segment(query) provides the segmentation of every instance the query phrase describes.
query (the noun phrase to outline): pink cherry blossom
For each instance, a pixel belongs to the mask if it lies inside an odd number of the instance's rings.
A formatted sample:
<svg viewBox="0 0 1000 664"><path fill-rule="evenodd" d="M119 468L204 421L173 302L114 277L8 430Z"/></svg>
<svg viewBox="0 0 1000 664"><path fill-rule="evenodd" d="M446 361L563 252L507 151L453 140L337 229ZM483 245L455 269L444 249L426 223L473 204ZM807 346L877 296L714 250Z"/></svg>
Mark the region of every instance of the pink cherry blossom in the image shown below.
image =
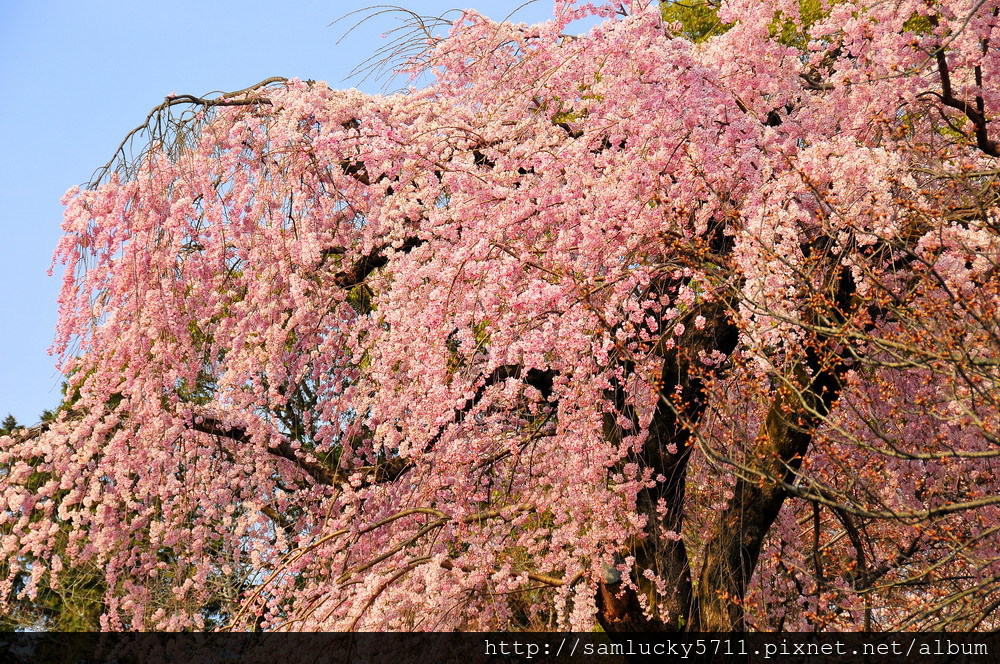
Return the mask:
<svg viewBox="0 0 1000 664"><path fill-rule="evenodd" d="M198 106L199 118L84 190L69 190L55 263L65 268L54 347L68 384L66 403L55 422L1 439L4 610L81 569L96 570L105 589L102 629L407 630L592 629L814 630L995 628L1000 576L996 464L1000 281L997 195L997 3L845 0L808 19L792 1L723 0L717 15L727 28L697 44L673 33L653 5L558 1L551 22L538 26L495 23L470 10L409 66L433 71L433 83L405 94L374 96L312 82L275 80ZM568 23L593 14L604 20L584 36L563 36Z"/></svg>

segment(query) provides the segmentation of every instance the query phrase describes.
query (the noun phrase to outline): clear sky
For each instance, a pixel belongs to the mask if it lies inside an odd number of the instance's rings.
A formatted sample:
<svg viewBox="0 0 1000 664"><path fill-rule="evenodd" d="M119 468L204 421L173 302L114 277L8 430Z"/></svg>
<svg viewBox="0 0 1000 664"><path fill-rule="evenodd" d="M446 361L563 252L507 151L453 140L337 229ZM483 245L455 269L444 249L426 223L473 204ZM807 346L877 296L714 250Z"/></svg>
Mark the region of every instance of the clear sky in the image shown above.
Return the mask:
<svg viewBox="0 0 1000 664"><path fill-rule="evenodd" d="M376 4L365 0L284 0L170 0L158 3L129 0L0 0L0 213L0 418L11 412L23 426L36 423L42 410L58 406L61 381L47 352L56 324L56 298L61 275L45 276L60 232L62 194L72 185L86 183L96 167L108 161L119 140L168 94L240 89L273 75L326 81L333 87L357 87L370 92L381 92L381 83L344 80L351 70L386 42L380 36L399 22L385 15L360 27L338 45L337 41L351 22L328 25L349 12ZM438 15L456 7L472 7L495 19L504 19L525 0L392 0L422 15ZM551 17L551 2L539 0L517 11L512 20L533 23Z"/></svg>

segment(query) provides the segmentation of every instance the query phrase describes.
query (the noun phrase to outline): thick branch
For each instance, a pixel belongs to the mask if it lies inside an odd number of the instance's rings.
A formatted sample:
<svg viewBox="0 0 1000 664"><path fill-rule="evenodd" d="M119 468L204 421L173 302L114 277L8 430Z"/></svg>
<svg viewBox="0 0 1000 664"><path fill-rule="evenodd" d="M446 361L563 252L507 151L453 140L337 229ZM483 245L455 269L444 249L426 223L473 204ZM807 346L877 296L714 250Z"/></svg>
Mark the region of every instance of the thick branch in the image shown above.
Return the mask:
<svg viewBox="0 0 1000 664"><path fill-rule="evenodd" d="M933 92L929 93L939 98L942 103L961 112L973 123L974 131L978 148L987 155L996 157L1000 155L1000 150L995 142L989 138L987 130L987 119L985 113L985 107L981 97L977 97L975 104L958 98L954 96L945 50L942 48L937 50L935 56L938 70L941 81L942 93ZM937 22L936 17L930 17L931 23L936 26ZM981 72L977 72L977 80L981 83Z"/></svg>
<svg viewBox="0 0 1000 664"><path fill-rule="evenodd" d="M338 272L335 278L337 285L346 289L357 285L364 281L373 271L386 265L389 261L384 252L390 247L384 245L372 249L369 253L356 262L350 269ZM423 244L424 240L412 237L407 239L395 250L405 253Z"/></svg>
<svg viewBox="0 0 1000 664"><path fill-rule="evenodd" d="M268 450L271 454L287 460L291 462L311 477L317 484L332 485L343 479L321 463L307 460L298 455L287 441L284 441L276 447ZM250 443L250 437L245 428L226 425L216 418L208 417L201 417L196 420L193 426L194 430L211 435L219 436L231 439L239 443L246 444Z"/></svg>
<svg viewBox="0 0 1000 664"><path fill-rule="evenodd" d="M559 373L552 370L529 369L526 373L521 365L505 365L496 368L477 388L475 394L464 402L463 406L454 410L452 421L447 424L441 426L438 430L424 446L423 451L428 453L439 442L447 426L461 420L464 415L468 413L482 400L488 387L501 383L511 378L522 379L524 383L538 390L542 395L543 399L548 399L552 392L554 379Z"/></svg>

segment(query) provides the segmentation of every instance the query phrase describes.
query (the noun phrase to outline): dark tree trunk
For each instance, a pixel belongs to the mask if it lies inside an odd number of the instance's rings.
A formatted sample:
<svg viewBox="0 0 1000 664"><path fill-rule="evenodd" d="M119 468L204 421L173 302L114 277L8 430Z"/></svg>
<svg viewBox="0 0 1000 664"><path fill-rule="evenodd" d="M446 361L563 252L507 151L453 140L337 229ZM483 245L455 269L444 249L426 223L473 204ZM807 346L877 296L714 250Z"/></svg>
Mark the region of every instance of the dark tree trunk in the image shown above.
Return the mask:
<svg viewBox="0 0 1000 664"><path fill-rule="evenodd" d="M840 394L839 358L829 358L824 364L814 350L808 350L804 363L795 366L787 383L779 385L766 417L762 434L748 456L751 461L738 477L731 501L721 515L705 547L696 599L694 630L715 632L741 631L745 628L742 601L756 566L764 540L788 495L782 485L791 483L812 440L814 432Z"/></svg>
<svg viewBox="0 0 1000 664"><path fill-rule="evenodd" d="M660 399L654 412L640 460L643 466L652 469L654 477L662 475L666 480L641 491L638 496L638 508L647 518L646 538L634 544L632 553L636 560L632 576L641 593L651 600L655 597L651 583L643 575L649 569L665 582L671 593L660 601L661 609L648 618L642 609L637 592L620 581L609 580L599 585L597 600L599 622L606 632L655 631L684 631L691 626L693 602L692 576L686 543L679 536L682 530L687 468L692 448L691 427L699 421L706 408L704 383L692 368L692 361L699 362L699 350L718 350L729 354L736 346L738 331L729 319L725 305L719 302L708 326L698 331L692 324L676 347L662 353ZM625 403L623 390L619 389L614 396L617 409L638 425L635 415ZM619 435L610 417L607 426L608 435ZM667 511L662 515L657 508L661 500Z"/></svg>

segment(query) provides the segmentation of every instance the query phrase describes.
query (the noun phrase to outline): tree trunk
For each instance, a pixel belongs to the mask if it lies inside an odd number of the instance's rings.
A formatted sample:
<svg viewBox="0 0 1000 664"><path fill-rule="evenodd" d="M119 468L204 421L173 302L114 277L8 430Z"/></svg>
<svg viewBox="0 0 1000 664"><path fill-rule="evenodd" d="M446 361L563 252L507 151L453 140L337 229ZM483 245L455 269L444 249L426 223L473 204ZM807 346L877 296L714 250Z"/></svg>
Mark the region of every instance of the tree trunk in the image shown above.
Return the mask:
<svg viewBox="0 0 1000 664"><path fill-rule="evenodd" d="M793 369L794 380L780 386L767 414L761 435L748 457L753 465L738 476L732 499L720 517L705 548L697 590L694 629L701 631L724 632L745 630L743 599L756 566L764 540L788 495L781 485L792 483L813 436L814 431L839 395L840 385L836 368L822 367L815 353L810 351L806 353L807 372L801 364Z"/></svg>
<svg viewBox="0 0 1000 664"><path fill-rule="evenodd" d="M632 579L654 608L656 597L652 583L644 577L645 570L650 570L665 582L670 595L660 598L660 606L649 617L644 612L637 592L620 581L609 579L599 585L597 597L598 620L606 632L653 631L683 631L691 627L693 600L692 578L686 542L680 537L682 531L687 467L692 449L691 430L706 410L705 388L702 380L691 368L691 358L699 362L699 351L719 350L728 354L736 347L738 331L728 318L726 304L719 302L713 309L709 324L700 331L692 324L674 348L660 353L663 357L660 398L652 418L640 461L643 466L652 469L654 477L662 475L666 480L641 491L637 499L639 511L647 517L646 538L633 545L632 554L636 559ZM623 390L618 389L614 396L617 409L638 425L637 418L625 402ZM606 427L608 435L619 435L610 417ZM657 508L661 501L667 512L661 515Z"/></svg>

